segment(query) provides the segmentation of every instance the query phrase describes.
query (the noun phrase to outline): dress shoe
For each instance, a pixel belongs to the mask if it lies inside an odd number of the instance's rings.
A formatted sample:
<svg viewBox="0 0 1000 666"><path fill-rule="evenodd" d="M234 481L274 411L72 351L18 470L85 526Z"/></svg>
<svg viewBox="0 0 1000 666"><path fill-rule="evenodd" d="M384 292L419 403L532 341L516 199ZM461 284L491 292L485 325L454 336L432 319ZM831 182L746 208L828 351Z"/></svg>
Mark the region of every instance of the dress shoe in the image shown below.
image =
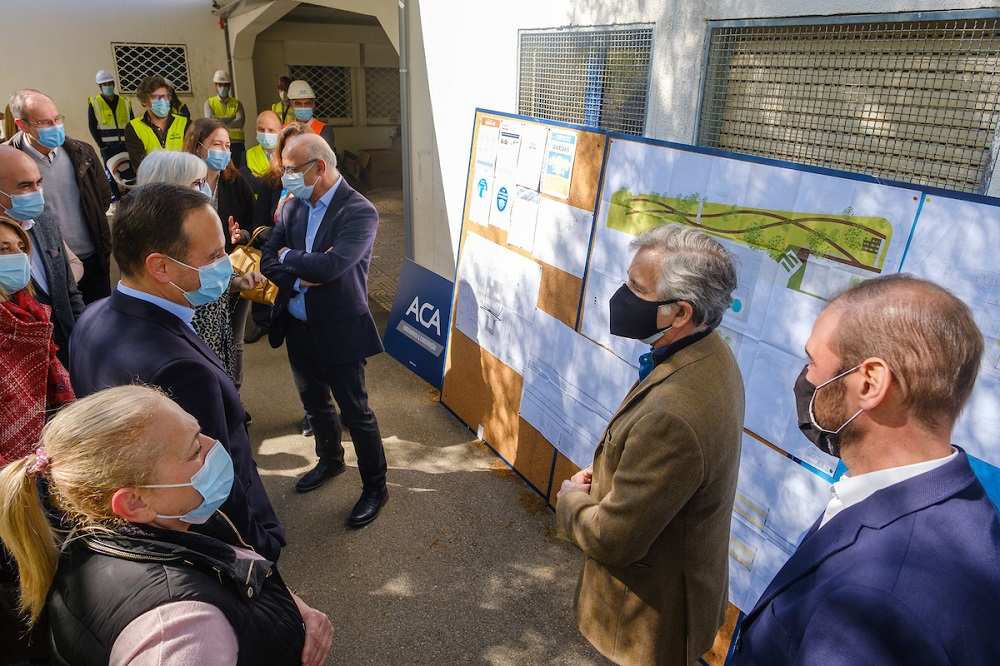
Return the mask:
<svg viewBox="0 0 1000 666"><path fill-rule="evenodd" d="M363 490L361 497L355 505L347 521L348 526L354 528L360 528L374 521L377 517L381 509L386 503L388 499L388 489L384 486L376 490Z"/></svg>
<svg viewBox="0 0 1000 666"><path fill-rule="evenodd" d="M308 472L297 481L295 488L297 492L302 493L308 492L317 489L329 479L342 473L345 469L345 465L343 461L328 463L321 460Z"/></svg>
<svg viewBox="0 0 1000 666"><path fill-rule="evenodd" d="M248 344L254 344L268 334L268 328L259 326L255 323L251 322L247 332L245 333L244 342Z"/></svg>
<svg viewBox="0 0 1000 666"><path fill-rule="evenodd" d="M312 437L314 434L314 432L310 422L309 417L305 415L301 423L301 433L303 437Z"/></svg>

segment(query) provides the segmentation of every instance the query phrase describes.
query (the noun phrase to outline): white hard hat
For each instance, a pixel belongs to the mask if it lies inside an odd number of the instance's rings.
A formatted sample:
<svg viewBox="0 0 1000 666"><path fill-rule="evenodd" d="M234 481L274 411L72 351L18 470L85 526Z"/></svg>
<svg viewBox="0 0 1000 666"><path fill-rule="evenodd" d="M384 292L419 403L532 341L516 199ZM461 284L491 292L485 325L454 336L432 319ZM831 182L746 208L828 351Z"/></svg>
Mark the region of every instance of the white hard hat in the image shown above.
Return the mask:
<svg viewBox="0 0 1000 666"><path fill-rule="evenodd" d="M114 77L111 73L106 70L101 69L97 71L95 79L95 83L99 84L107 82L114 82Z"/></svg>
<svg viewBox="0 0 1000 666"><path fill-rule="evenodd" d="M107 168L116 182L120 190L124 192L135 186L135 179L132 170L128 153L126 152L121 152L109 158L106 163ZM126 175L132 175L132 178L126 178Z"/></svg>
<svg viewBox="0 0 1000 666"><path fill-rule="evenodd" d="M310 85L305 80L295 80L290 83L287 93L287 97L290 99L315 99L315 95Z"/></svg>
<svg viewBox="0 0 1000 666"><path fill-rule="evenodd" d="M213 78L213 83L219 84L221 83L226 84L231 83L230 77L227 71L222 69L215 71Z"/></svg>

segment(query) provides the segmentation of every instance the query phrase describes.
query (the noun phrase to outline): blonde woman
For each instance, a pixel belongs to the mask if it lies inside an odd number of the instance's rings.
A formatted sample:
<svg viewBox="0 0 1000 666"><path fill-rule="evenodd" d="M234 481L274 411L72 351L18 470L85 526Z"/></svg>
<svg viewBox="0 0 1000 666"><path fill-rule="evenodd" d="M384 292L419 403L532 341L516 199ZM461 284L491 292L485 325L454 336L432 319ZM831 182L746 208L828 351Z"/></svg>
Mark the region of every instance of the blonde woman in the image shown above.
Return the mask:
<svg viewBox="0 0 1000 666"><path fill-rule="evenodd" d="M219 508L233 483L233 465L223 445L201 434L197 421L159 391L138 385L103 390L69 405L47 425L36 452L0 470L0 536L14 555L19 573L22 611L33 625L47 609L52 650L59 664L220 664L317 665L325 662L332 640L332 627L326 615L312 608L287 589L275 565L249 549ZM60 545L46 517L37 490L44 478L55 508L63 512L71 530Z"/></svg>

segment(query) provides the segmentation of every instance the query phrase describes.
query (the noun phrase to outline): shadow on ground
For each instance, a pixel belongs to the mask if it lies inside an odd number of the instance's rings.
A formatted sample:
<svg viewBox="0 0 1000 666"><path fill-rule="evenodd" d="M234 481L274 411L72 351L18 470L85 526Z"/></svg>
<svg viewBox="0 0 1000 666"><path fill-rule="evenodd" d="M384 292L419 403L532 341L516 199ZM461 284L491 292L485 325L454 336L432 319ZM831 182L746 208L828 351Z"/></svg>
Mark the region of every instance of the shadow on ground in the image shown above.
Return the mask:
<svg viewBox="0 0 1000 666"><path fill-rule="evenodd" d="M379 519L368 528L354 532L343 526L347 514L360 492L360 480L348 441L348 471L313 493L298 496L293 489L295 478L314 463L313 441L296 433L302 415L283 349L273 350L263 341L247 346L243 398L254 419L251 429L261 474L288 534L289 544L280 562L286 580L302 597L331 616L336 632L331 664L605 664L574 628L572 602L581 559L575 548L552 537L552 515L541 499L507 468L437 401L435 390L386 355L371 358L367 371L370 401L380 423L389 462L390 500ZM375 318L383 330L386 313L380 309Z"/></svg>

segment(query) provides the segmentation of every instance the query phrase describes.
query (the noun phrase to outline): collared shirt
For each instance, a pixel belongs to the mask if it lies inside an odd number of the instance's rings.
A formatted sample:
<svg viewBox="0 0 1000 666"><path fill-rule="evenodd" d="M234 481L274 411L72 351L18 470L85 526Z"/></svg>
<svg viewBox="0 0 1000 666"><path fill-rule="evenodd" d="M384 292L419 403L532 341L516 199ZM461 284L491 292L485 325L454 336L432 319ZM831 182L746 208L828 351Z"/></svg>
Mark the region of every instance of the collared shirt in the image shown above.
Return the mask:
<svg viewBox="0 0 1000 666"><path fill-rule="evenodd" d="M330 203L343 180L341 175L331 188L314 204L309 204L309 215L305 239L305 252L312 252L313 245L320 226ZM307 321L307 315L305 301L305 293L308 288L302 288L298 278L293 285L296 293L289 301L288 306L288 313L300 321ZM283 261L288 249L280 254L279 261Z"/></svg>
<svg viewBox="0 0 1000 666"><path fill-rule="evenodd" d="M48 154L43 154L33 146L32 141L26 133L25 135L23 144L28 155L37 161L45 160L50 165L54 162L60 150L58 147L49 150Z"/></svg>
<svg viewBox="0 0 1000 666"><path fill-rule="evenodd" d="M820 527L826 524L840 512L863 501L878 491L943 466L957 457L958 451L954 450L952 454L941 458L862 474L855 477L847 476L832 485L831 489L832 497L823 515Z"/></svg>
<svg viewBox="0 0 1000 666"><path fill-rule="evenodd" d="M119 293L136 298L157 306L166 311L174 315L187 325L193 331L195 330L192 323L194 315L194 309L190 307L178 304L163 298L141 291L129 287L119 281L116 288Z"/></svg>
<svg viewBox="0 0 1000 666"><path fill-rule="evenodd" d="M639 373L640 381L650 374L654 368L681 350L708 336L715 329L707 329L692 334L660 348L652 348L651 351L639 357Z"/></svg>

